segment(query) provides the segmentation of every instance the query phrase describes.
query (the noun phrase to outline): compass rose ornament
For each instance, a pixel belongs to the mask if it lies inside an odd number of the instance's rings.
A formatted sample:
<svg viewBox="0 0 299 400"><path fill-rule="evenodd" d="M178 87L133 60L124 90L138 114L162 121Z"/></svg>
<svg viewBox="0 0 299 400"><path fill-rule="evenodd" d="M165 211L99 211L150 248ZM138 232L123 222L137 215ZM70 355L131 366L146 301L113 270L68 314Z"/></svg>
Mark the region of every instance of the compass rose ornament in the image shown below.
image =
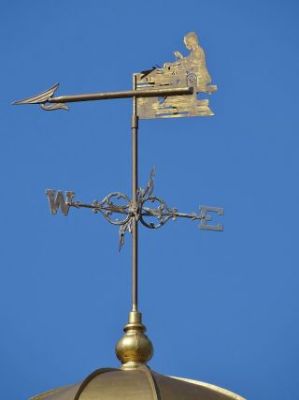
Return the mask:
<svg viewBox="0 0 299 400"><path fill-rule="evenodd" d="M165 201L153 194L154 188L154 177L155 173L152 169L149 180L145 189L139 188L137 194L137 208L134 207L130 199L126 194L118 192L111 192L100 201L96 200L89 204L74 200L75 192L65 192L48 189L45 191L49 201L50 210L52 214L56 216L58 209L67 217L70 207L91 209L96 214L100 214L110 223L119 227L119 250L124 244L124 237L126 232L132 232L133 221L137 220L144 226L151 229L157 229L161 227L170 220L175 220L179 218L189 219L193 221L200 221L199 228L207 230L219 231L223 231L223 225L219 223L215 225L211 223L212 217L209 213L215 213L219 216L222 216L224 212L223 208L206 206L201 206L198 212L186 213L179 212L176 208L170 208Z"/></svg>

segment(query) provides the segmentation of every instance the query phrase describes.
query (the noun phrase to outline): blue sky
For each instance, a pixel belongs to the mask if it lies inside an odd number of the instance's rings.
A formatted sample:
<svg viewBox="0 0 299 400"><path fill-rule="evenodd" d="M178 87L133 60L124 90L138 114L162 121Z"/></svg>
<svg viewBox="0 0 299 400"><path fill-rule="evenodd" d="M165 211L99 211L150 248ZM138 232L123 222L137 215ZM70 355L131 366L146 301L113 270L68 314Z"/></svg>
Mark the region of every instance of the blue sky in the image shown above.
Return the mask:
<svg viewBox="0 0 299 400"><path fill-rule="evenodd" d="M224 206L224 233L199 231L196 223L185 221L170 222L160 231L140 229L140 303L148 333L154 344L155 355L150 364L153 369L165 374L194 378L226 387L251 399L292 400L298 397L299 326L298 285L299 272L298 241L299 162L298 77L299 4L294 0L243 1L231 0L150 1L69 1L44 2L29 1L3 1L0 18L1 66L1 169L2 173L0 314L1 318L0 363L2 398L23 399L50 388L79 381L96 368L119 365L114 354L114 344L120 338L130 305L130 240L119 255L117 251L117 229L86 210L71 210L68 217L50 215L44 190L50 188L75 191L78 199L86 201L102 198L111 191L130 192L130 100L73 104L69 112L43 112L36 106L11 107L10 101L37 94L57 82L61 83L59 94L130 89L132 73L173 59L173 50L184 51L183 36L190 31L197 32L207 55L208 69L219 89L210 99L215 117L140 121L140 184L145 184L151 167L156 165L156 193L170 205L185 211L197 210L199 204Z"/></svg>

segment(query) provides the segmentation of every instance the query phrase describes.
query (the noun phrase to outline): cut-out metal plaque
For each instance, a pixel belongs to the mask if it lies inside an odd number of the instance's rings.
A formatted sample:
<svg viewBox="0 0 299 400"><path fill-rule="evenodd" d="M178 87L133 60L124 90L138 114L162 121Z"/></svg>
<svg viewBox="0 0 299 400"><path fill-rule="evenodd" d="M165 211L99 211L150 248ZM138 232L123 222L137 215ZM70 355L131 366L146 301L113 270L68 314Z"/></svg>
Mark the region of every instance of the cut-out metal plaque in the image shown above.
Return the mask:
<svg viewBox="0 0 299 400"><path fill-rule="evenodd" d="M211 94L217 90L217 86L211 84L211 78L206 65L205 53L200 45L196 34L193 32L185 35L184 40L185 46L189 50L189 54L184 57L180 52L176 51L174 53L177 61L164 63L163 67L154 67L150 70L144 71L136 75L137 77L137 88L142 90L147 89L175 88L188 86L194 89L192 96L162 96L147 98L138 98L137 103L137 114L140 119L161 118L198 116L211 116L213 113L210 108L208 99L201 99L197 97L199 93Z"/></svg>

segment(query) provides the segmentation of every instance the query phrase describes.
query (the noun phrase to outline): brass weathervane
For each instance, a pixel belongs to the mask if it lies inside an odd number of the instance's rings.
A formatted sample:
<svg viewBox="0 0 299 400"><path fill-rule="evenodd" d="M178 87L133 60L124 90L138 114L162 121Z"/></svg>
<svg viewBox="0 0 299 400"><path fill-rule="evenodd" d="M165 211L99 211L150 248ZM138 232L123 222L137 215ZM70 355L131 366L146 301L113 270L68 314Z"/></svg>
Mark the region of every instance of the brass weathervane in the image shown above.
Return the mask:
<svg viewBox="0 0 299 400"><path fill-rule="evenodd" d="M166 118L198 116L210 116L214 115L210 108L208 99L199 97L206 94L211 94L217 90L217 86L212 84L210 75L207 69L204 51L200 45L196 34L192 32L184 36L184 43L190 54L184 57L178 50L174 52L176 61L164 63L162 67L155 66L148 70L133 74L133 90L114 92L103 92L84 94L59 96L54 97L59 85L57 84L39 95L14 102L15 105L38 104L43 110L50 111L59 109L68 110L68 103L74 102L129 98L133 98L132 121L131 125L132 139L132 191L131 198L125 194L118 192L111 192L101 200L96 200L90 203L85 203L75 200L75 193L70 191L65 192L48 189L46 193L48 197L51 213L56 214L59 208L66 217L70 208L88 208L97 214L101 214L109 223L119 226L119 248L124 244L124 234L129 231L132 235L132 308L129 321L141 330L141 315L138 311L138 229L139 223L150 229L157 229L170 220L182 218L198 221L201 229L216 231L222 231L223 227L220 223L213 224L211 212L219 216L223 216L223 209L218 207L201 206L198 212L184 213L168 206L164 200L154 195L154 180L155 170L151 171L148 183L144 189L139 187L138 178L138 123L140 119Z"/></svg>

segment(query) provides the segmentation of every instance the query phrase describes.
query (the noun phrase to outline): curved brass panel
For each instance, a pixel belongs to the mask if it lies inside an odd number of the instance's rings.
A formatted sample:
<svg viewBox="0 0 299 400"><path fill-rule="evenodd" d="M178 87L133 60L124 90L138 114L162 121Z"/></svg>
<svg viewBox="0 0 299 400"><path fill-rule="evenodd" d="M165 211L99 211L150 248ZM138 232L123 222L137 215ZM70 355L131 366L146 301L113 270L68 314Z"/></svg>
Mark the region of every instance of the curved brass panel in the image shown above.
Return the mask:
<svg viewBox="0 0 299 400"><path fill-rule="evenodd" d="M62 387L57 388L34 396L29 399L32 400L73 400L80 386L80 384L73 384L75 385L70 385Z"/></svg>
<svg viewBox="0 0 299 400"><path fill-rule="evenodd" d="M223 395L228 397L225 398L229 399L236 400L246 400L245 398L235 393L221 387L219 387L215 385L199 381L180 377L172 377L172 378L190 383L206 388L214 392L222 394Z"/></svg>
<svg viewBox="0 0 299 400"><path fill-rule="evenodd" d="M137 368L130 370L123 370L110 372L96 377L88 384L80 396L80 400L113 400L117 399L130 400L157 400L154 390L143 368Z"/></svg>
<svg viewBox="0 0 299 400"><path fill-rule="evenodd" d="M199 381L185 379L183 378L175 378L166 376L153 372L154 378L159 388L162 400L208 400L245 400L244 398L225 389L218 387L214 385L203 383Z"/></svg>
<svg viewBox="0 0 299 400"><path fill-rule="evenodd" d="M97 370L91 374L80 384L55 389L35 396L30 400L114 400L118 399L127 400L222 400L245 400L244 398L230 391L211 384L189 379L176 377L171 377L158 374L145 365L140 365L136 367L117 369L105 368Z"/></svg>

